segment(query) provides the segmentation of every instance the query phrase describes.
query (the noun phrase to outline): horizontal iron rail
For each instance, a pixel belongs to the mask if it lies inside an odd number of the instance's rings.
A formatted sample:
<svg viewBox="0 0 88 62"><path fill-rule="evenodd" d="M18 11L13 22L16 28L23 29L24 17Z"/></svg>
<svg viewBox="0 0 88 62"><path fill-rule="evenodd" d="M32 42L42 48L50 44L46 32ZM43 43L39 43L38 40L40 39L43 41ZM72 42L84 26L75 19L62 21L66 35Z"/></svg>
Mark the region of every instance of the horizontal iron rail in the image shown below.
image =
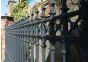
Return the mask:
<svg viewBox="0 0 88 62"><path fill-rule="evenodd" d="M12 29L16 29L28 26L36 24L48 22L48 21L53 20L53 21L59 19L61 19L65 17L72 17L79 14L79 13L78 9L77 11L71 12L68 13L55 16L51 17L53 18L48 18L41 20L43 19L39 19L38 21L31 20L31 23L29 19L29 21L22 21L26 23L22 23L21 21L17 22L14 24L10 26L9 27L9 28L14 26L14 28L10 28ZM39 20L40 20L40 21L39 22ZM32 23L32 21L33 21L33 22ZM21 22L21 23L20 24L20 22ZM18 24L18 25L17 26L17 24ZM15 26L16 26L17 27L15 27Z"/></svg>
<svg viewBox="0 0 88 62"><path fill-rule="evenodd" d="M24 37L23 36L25 37L32 38L39 38L40 39L45 38L47 41L49 39L49 35L41 36L43 35L31 35L23 34L19 34L15 33L15 34L8 33L5 35L15 35L15 37L21 40L23 39L19 38L19 35L20 36ZM68 36L67 39L69 41L80 41L79 37L74 37ZM61 36L57 36L55 37L57 41L61 42ZM18 37L16 37L17 35Z"/></svg>

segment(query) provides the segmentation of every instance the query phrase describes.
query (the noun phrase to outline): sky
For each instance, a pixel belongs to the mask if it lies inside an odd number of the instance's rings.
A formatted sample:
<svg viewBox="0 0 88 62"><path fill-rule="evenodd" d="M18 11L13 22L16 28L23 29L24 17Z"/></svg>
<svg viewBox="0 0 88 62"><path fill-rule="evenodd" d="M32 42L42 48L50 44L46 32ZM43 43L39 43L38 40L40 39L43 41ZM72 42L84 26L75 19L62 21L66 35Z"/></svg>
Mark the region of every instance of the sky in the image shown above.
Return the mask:
<svg viewBox="0 0 88 62"><path fill-rule="evenodd" d="M8 15L8 0L1 0L1 16L5 16L7 12ZM29 4L30 5L34 5L38 0L28 0Z"/></svg>
<svg viewBox="0 0 88 62"><path fill-rule="evenodd" d="M1 16L5 16L6 14L7 12L8 14L8 0L1 0Z"/></svg>
<svg viewBox="0 0 88 62"><path fill-rule="evenodd" d="M29 5L33 5L37 3L36 2L39 0L28 0Z"/></svg>

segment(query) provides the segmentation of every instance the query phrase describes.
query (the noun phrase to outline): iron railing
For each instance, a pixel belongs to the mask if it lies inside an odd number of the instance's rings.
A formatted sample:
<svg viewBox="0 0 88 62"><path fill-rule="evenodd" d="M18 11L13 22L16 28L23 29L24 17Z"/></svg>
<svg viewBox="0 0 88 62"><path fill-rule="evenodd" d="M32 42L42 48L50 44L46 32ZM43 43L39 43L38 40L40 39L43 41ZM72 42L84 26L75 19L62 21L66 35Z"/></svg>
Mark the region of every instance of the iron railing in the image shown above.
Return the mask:
<svg viewBox="0 0 88 62"><path fill-rule="evenodd" d="M69 46L68 44L69 36L70 33L73 29L78 28L78 22L88 16L85 16L85 15L87 12L84 14L80 13L84 10L81 8L86 8L86 3L80 3L81 7L78 8L80 9L72 12L68 12L69 8L68 10L66 3L66 0L62 0L62 12L61 14L56 16L54 12L54 4L55 6L54 0L50 0L50 16L47 16L43 15L45 14L45 7L43 3L42 8L42 15L40 18L38 15L39 12L37 7L36 10L37 8L36 13L36 18L33 18L33 14L31 14L31 19L28 17L17 22L10 26L6 28L6 52L8 53L9 59L10 61L15 62L40 62L39 59L39 53L40 55L39 46L43 47L42 48L42 62L46 62L46 53L45 53L47 45L46 44L47 39L50 43L50 62L57 62L55 61L55 57L56 47L55 46L57 41L60 41L62 45L62 49L61 52L63 60L63 62L68 62ZM78 20L77 18L76 22L72 22L70 18L71 17L75 16L78 15ZM36 55L36 60L34 60L34 45L35 47L36 53L35 57ZM70 25L70 29L68 29L68 22ZM87 0L82 0L80 1L84 2ZM57 32L61 33L58 36ZM41 42L43 44L40 44L40 40ZM76 40L78 40L77 38Z"/></svg>

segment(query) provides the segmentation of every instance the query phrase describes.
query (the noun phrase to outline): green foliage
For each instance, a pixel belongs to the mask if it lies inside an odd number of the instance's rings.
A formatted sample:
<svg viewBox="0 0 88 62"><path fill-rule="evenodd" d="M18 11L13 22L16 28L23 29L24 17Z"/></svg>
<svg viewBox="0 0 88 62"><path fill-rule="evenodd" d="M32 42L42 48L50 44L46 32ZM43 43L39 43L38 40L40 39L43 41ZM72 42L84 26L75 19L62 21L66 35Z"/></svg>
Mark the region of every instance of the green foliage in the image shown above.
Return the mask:
<svg viewBox="0 0 88 62"><path fill-rule="evenodd" d="M27 5L27 0L20 0L22 1L18 3L14 8L11 14L12 17L14 17L14 20L17 21L18 21L26 17L27 17L28 13L27 14L28 10ZM35 5L32 9L32 13L35 13L36 11L36 7ZM46 6L49 2L48 1L50 0L46 0L45 2L44 0L44 5ZM37 7L42 7L42 3L40 3L42 2L38 3Z"/></svg>
<svg viewBox="0 0 88 62"><path fill-rule="evenodd" d="M27 6L27 1L25 0L23 0L17 4L14 8L11 14L12 18L13 16L15 21L16 21L21 19L27 16L27 9L28 11Z"/></svg>

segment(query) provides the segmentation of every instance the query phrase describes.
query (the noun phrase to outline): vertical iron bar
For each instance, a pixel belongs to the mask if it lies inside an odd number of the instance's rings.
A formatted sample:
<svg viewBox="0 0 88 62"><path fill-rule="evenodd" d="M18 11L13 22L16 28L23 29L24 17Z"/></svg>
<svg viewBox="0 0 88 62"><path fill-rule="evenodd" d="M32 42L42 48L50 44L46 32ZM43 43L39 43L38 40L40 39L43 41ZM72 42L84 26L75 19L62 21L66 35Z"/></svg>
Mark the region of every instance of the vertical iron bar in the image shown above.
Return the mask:
<svg viewBox="0 0 88 62"><path fill-rule="evenodd" d="M22 47L23 45L22 51L23 49L22 54L23 62L24 62L24 41L22 39L23 44Z"/></svg>
<svg viewBox="0 0 88 62"><path fill-rule="evenodd" d="M34 43L31 43L31 62L34 62Z"/></svg>
<svg viewBox="0 0 88 62"><path fill-rule="evenodd" d="M25 61L24 58L24 49L25 45L24 47L24 41L22 39L23 43L23 62Z"/></svg>
<svg viewBox="0 0 88 62"><path fill-rule="evenodd" d="M60 20L62 20L62 29L63 27L62 32L62 37L61 35L62 43L62 51L61 52L63 56L63 62L67 62L67 52L68 54L67 49L68 49L66 43L67 43L66 40L68 29L68 21L67 17L62 17L64 18ZM62 13L60 14L66 14L68 10L66 3L67 0L62 0Z"/></svg>
<svg viewBox="0 0 88 62"><path fill-rule="evenodd" d="M46 59L46 53L45 55L46 47L45 43L46 41L45 36L45 32L44 27L42 22L41 25L41 29L42 41L42 62L45 62L46 61L45 57ZM45 16L45 9L44 0L42 0L42 16ZM44 20L44 18L41 19Z"/></svg>
<svg viewBox="0 0 88 62"><path fill-rule="evenodd" d="M37 37L35 37L36 46L36 62L39 62L39 41ZM36 18L38 18L38 13L39 13L37 5L39 4L37 2L36 4ZM35 26L35 34L34 35L36 36L38 33L38 28L36 23ZM37 20L34 21L37 22Z"/></svg>
<svg viewBox="0 0 88 62"><path fill-rule="evenodd" d="M31 41L31 62L34 62L34 38L32 36ZM32 25L31 28L31 35L34 35L34 25ZM34 14L32 12L32 21L33 19Z"/></svg>
<svg viewBox="0 0 88 62"><path fill-rule="evenodd" d="M24 42L22 40L23 36L21 35L20 35L20 41L21 39L22 45L22 62L24 62ZM20 32L20 34L21 34L23 34L22 29L21 27Z"/></svg>
<svg viewBox="0 0 88 62"><path fill-rule="evenodd" d="M36 46L36 62L39 62L39 41L37 37L35 37ZM35 25L35 29L34 30L35 34L34 35L36 36L38 33L38 28L36 23ZM39 4L37 2L36 4L36 18L38 18L38 13L39 13L37 5ZM37 22L37 20L34 21Z"/></svg>
<svg viewBox="0 0 88 62"><path fill-rule="evenodd" d="M24 62L26 62L26 48L25 50L26 43L24 41Z"/></svg>
<svg viewBox="0 0 88 62"><path fill-rule="evenodd" d="M21 43L21 62L22 62L22 41Z"/></svg>
<svg viewBox="0 0 88 62"><path fill-rule="evenodd" d="M26 61L25 54L25 45L26 45L24 40L25 38L26 37L22 36L22 40L24 45L22 46L24 47L23 50L24 48L23 52L23 56L24 60L23 61L25 62ZM24 29L23 31L24 27L22 27L22 34L24 34ZM24 25L25 24L21 25L24 26Z"/></svg>
<svg viewBox="0 0 88 62"><path fill-rule="evenodd" d="M28 54L29 56L29 42L27 42L27 62L29 62L29 61L28 58L29 60Z"/></svg>
<svg viewBox="0 0 88 62"><path fill-rule="evenodd" d="M27 43L27 62L29 62L29 43L28 36L24 36L27 37L25 39ZM25 34L28 35L28 34L27 30L25 30ZM27 27L24 28L27 29L29 28Z"/></svg>
<svg viewBox="0 0 88 62"><path fill-rule="evenodd" d="M22 55L22 46L21 35L19 37L21 45L21 62L22 62L22 58L23 60ZM20 30L19 33L21 32Z"/></svg>
<svg viewBox="0 0 88 62"><path fill-rule="evenodd" d="M36 41L36 62L39 62L39 41Z"/></svg>
<svg viewBox="0 0 88 62"><path fill-rule="evenodd" d="M55 21L52 20L52 16L53 17L55 13L54 12L54 4L55 6L54 0L50 0L50 17L51 19L49 23L49 33L50 39L49 37L50 45L50 56L51 54L50 58L50 62L55 62L55 46L56 42L55 37L55 31L54 24L55 26Z"/></svg>
<svg viewBox="0 0 88 62"><path fill-rule="evenodd" d="M30 53L29 52L30 48L29 50L30 45L29 47L30 42L28 42L28 62L30 62L29 58L30 59L29 55Z"/></svg>
<svg viewBox="0 0 88 62"><path fill-rule="evenodd" d="M34 39L35 38L31 37L31 62L34 62ZM33 24L30 29L32 29L30 31L31 33L29 34L33 35L34 33L33 29L34 31L33 26Z"/></svg>
<svg viewBox="0 0 88 62"><path fill-rule="evenodd" d="M36 47L36 62L39 62L39 41L35 36ZM38 31L36 26L36 30L35 28L36 32L37 32ZM34 34L36 35L38 33Z"/></svg>
<svg viewBox="0 0 88 62"><path fill-rule="evenodd" d="M20 57L19 61L20 60L19 62L21 62L21 44L19 44L19 56L20 54L19 59Z"/></svg>
<svg viewBox="0 0 88 62"><path fill-rule="evenodd" d="M22 62L21 58L22 60L21 49L21 44L20 35L18 35L19 43L20 49L19 47L20 53L19 52L20 56L20 62ZM17 29L18 33L20 33L19 28L18 31Z"/></svg>
<svg viewBox="0 0 88 62"><path fill-rule="evenodd" d="M28 36L27 37L28 41L28 56L27 54L28 58L28 62L29 62L29 47L30 41ZM29 30L27 30L27 35L28 35L29 35ZM29 29L30 26L29 25L27 29Z"/></svg>
<svg viewBox="0 0 88 62"><path fill-rule="evenodd" d="M46 62L46 53L45 55L46 49L46 43L45 45L46 41L45 36L45 32L43 24L42 25L42 29L41 27L42 31L41 29L42 33L42 62Z"/></svg>

